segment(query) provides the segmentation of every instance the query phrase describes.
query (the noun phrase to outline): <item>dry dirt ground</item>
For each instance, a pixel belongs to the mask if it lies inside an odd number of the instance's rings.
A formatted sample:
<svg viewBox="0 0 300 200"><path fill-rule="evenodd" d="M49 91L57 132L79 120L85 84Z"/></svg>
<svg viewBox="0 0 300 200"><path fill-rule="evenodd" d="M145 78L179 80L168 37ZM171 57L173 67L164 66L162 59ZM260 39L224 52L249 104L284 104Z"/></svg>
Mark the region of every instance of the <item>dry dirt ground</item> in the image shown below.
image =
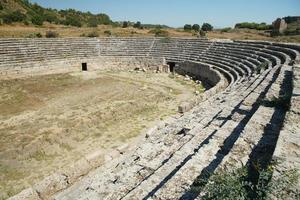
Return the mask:
<svg viewBox="0 0 300 200"><path fill-rule="evenodd" d="M195 95L195 85L191 82L165 74L126 72L82 72L76 73L38 76L11 80L0 80L0 199L14 194L69 164L93 152L102 150L104 153L125 143L132 142L143 130L151 127L156 122L175 113L180 102L188 99Z"/></svg>

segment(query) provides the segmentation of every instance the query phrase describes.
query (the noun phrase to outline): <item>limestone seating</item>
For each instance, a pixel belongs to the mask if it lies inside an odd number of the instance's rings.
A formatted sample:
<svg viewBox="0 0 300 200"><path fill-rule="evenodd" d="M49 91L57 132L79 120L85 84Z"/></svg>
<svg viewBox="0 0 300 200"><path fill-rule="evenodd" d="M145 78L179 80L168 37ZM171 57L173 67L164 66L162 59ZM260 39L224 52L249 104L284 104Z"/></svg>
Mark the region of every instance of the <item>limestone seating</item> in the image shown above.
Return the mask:
<svg viewBox="0 0 300 200"><path fill-rule="evenodd" d="M215 122L213 127L205 134L208 138L210 133L214 134L209 139L209 145L205 145L202 149L198 150L191 160L186 165L182 167L182 171L177 173L168 183L157 192L154 197L158 197L163 199L172 197L178 199L183 196L185 197L185 194L192 185L192 180L194 180L204 172L208 170L213 172L223 158L227 156L235 142L235 141L240 135L242 130L248 119L251 119L251 106L256 100L260 93L261 92L256 93L250 90L250 92L242 102L247 102L248 110L249 114L238 113L234 110L227 110L222 113L221 114L220 118L231 119L226 121ZM234 107L238 108L242 105L239 97L238 101L238 105ZM174 184L180 181L188 184ZM236 101L232 99L232 104ZM258 87L259 91L263 88Z"/></svg>
<svg viewBox="0 0 300 200"><path fill-rule="evenodd" d="M241 62L243 61L239 59L236 60L231 58L229 58L225 56L219 57L221 56L217 56L213 54L206 55L206 54L204 55L209 58L219 59L221 61L228 62L226 63L231 63L236 66L240 66L241 68L241 69L246 76L247 77L253 72L251 68Z"/></svg>
<svg viewBox="0 0 300 200"><path fill-rule="evenodd" d="M177 188L171 191L169 194L173 194L171 195L174 196L174 193L173 192L177 191L178 188ZM180 173L186 177L190 177L185 173ZM159 195L160 198L165 198L167 197L163 196ZM177 179L177 181L179 180L181 179ZM170 189L170 188L171 187L167 188ZM198 165L193 165L196 166ZM173 187L171 188L173 189ZM174 179L173 178L173 180L174 180ZM175 179L175 181L176 181L176 180ZM179 183L179 185L180 185L180 184ZM166 189L166 191L167 191L167 190ZM174 190L175 190L176 191L174 191Z"/></svg>
<svg viewBox="0 0 300 200"><path fill-rule="evenodd" d="M261 142L267 139L271 139L271 145L274 149L276 138L267 138L266 134L279 134L280 129L276 127L270 128L268 124L273 124L273 114L279 112L274 108L268 108L260 104L261 99L273 96L277 96L281 93L281 89L286 83L285 73L290 73L292 69L290 65L292 60L299 61L299 45L279 44L264 42L229 42L173 38L166 42L162 43L162 39L138 38L107 38L96 40L99 44L93 52L99 52L98 56L112 57L116 55L123 57L153 57L162 56L168 61L182 62L188 60L195 60L210 64L212 70L216 70L228 80L228 87L223 91L213 92L207 91L207 96L201 104L197 105L190 111L163 124L152 130L134 150L125 154L123 158L112 163L108 163L101 167L66 190L55 195L39 193L42 198L49 197L56 199L177 199L189 199L200 198L198 193L190 193L189 191L197 178L204 176L205 172L213 172L225 167L230 163L237 165L240 161L247 163L259 156ZM267 61L270 66L258 74L254 70L262 63ZM39 192L38 187L33 187L33 191ZM273 157L267 151L268 158Z"/></svg>
<svg viewBox="0 0 300 200"><path fill-rule="evenodd" d="M205 126L199 127L196 132L195 128L188 132L187 134L180 137L175 133L182 129L178 128L175 129L170 127L163 129L165 131L172 130L172 133L167 133L168 135L165 133L157 133L157 138L149 138L150 144L154 152L155 153L155 148L164 149L164 151L169 151L174 148L172 147L170 142L174 142L173 137L178 137L180 138L179 142L185 142L186 145L175 143L175 149L180 149L175 153L168 153L164 156L168 162L162 162L163 166L158 165L160 160L165 160L155 154L156 156L157 157L149 156L151 157L145 155L146 152L138 148L137 151L142 151L142 153L135 153L132 157L132 161L128 160L126 164L122 164L114 170L118 171L120 173L113 172L111 176L107 174L101 178L101 183L92 182L87 185L93 192L94 197L109 199L118 199L122 198L129 199L140 199L147 196L148 192L155 191L157 190L155 186L160 186L160 181L163 181L161 177L168 177L166 175L179 167L175 167L183 161L180 161L187 151L194 152L194 146L199 143L195 141L191 142L191 137L198 137L197 139L201 141L200 137L204 134L195 134L199 131L204 132L206 131L202 129L209 124L209 119L203 120L205 119L198 116L192 117L187 117L189 122L202 122ZM202 117L207 115L204 113L218 113L221 108L212 106L212 108L218 108L213 112L211 110L208 112L203 111L208 107L203 106L203 110L194 111L195 115L199 113L203 113ZM79 188L76 188L74 195L79 195L78 198L84 198L87 193L92 193L89 191L83 191ZM165 191L173 191L169 194L168 198L173 198L177 199L176 192L171 188L175 186L173 184L172 187L168 187ZM69 194L67 195L58 196L57 199L70 199L75 196ZM102 179L107 177L115 178L112 184L107 183ZM178 187L182 187L180 179L176 179ZM186 174L177 172L176 174L179 174L186 177L191 177ZM167 142L161 142L164 140L158 139L163 135L166 141ZM148 149L150 146L143 144L142 148ZM183 127L194 127L194 125L187 124ZM159 147L164 144L168 146L166 148ZM153 174L153 168L155 169L155 165L157 169ZM176 125L181 124L177 119ZM159 197L164 199L167 196L160 196ZM136 169L133 171L127 171L130 169ZM179 150L185 153L178 153ZM103 193L104 191L108 194L108 196ZM131 162L137 162L138 164L134 164ZM98 179L96 180L100 181L100 177L95 179ZM159 190L158 195L160 192L165 190ZM184 120L185 116L180 120ZM185 151L181 150L185 147ZM199 159L191 159L195 161ZM144 181L142 177L146 177ZM142 178L143 182L139 182ZM134 187L134 190L129 188ZM200 165L193 165L194 167Z"/></svg>

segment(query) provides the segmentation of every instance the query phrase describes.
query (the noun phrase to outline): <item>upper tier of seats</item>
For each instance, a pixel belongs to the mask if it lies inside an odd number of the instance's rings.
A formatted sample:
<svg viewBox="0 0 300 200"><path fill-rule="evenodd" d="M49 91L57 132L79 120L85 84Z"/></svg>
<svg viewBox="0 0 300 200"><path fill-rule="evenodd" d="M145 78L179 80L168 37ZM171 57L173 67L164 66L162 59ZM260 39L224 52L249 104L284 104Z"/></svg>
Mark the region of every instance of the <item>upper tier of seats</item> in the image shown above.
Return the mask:
<svg viewBox="0 0 300 200"><path fill-rule="evenodd" d="M265 42L244 41L212 40L192 38L135 38L77 38L43 39L0 39L0 69L9 69L10 67L30 65L32 63L71 59L95 58L101 56L126 57L165 57L167 62L177 62L190 61L206 63L212 65L226 77L231 84L243 81L247 77L251 76L257 71L257 67L262 65L262 63L268 63L268 68L279 64L290 64L296 60L299 56L300 46L295 44L289 44Z"/></svg>

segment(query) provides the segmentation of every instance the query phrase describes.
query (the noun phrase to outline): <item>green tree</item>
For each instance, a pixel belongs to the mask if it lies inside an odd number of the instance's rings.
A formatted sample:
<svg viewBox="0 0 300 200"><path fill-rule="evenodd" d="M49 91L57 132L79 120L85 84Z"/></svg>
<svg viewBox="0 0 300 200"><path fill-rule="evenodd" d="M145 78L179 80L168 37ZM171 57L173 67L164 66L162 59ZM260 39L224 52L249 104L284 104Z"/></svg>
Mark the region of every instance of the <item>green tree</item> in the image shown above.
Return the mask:
<svg viewBox="0 0 300 200"><path fill-rule="evenodd" d="M193 30L197 32L200 30L200 25L196 24L195 23L192 27Z"/></svg>
<svg viewBox="0 0 300 200"><path fill-rule="evenodd" d="M33 16L31 20L34 25L38 25L39 26L43 25L43 21L42 17L41 17L37 15L36 15L34 16Z"/></svg>
<svg viewBox="0 0 300 200"><path fill-rule="evenodd" d="M97 27L98 26L98 22L96 18L90 18L88 22L88 26L91 27Z"/></svg>
<svg viewBox="0 0 300 200"><path fill-rule="evenodd" d="M79 27L83 26L82 25L80 18L79 18L75 16L67 16L65 22L64 21L65 25L67 25Z"/></svg>
<svg viewBox="0 0 300 200"><path fill-rule="evenodd" d="M191 31L192 29L192 25L188 24L185 24L184 26L184 30L187 31Z"/></svg>
<svg viewBox="0 0 300 200"><path fill-rule="evenodd" d="M208 32L206 31L212 31L213 30L213 26L212 25L208 23L204 23L202 26L201 30Z"/></svg>
<svg viewBox="0 0 300 200"><path fill-rule="evenodd" d="M268 30L272 29L272 25L268 25L265 23L259 23L261 24L255 23L244 22L242 23L237 23L235 26L235 28L241 28L241 29L245 28L249 29L262 30Z"/></svg>
<svg viewBox="0 0 300 200"><path fill-rule="evenodd" d="M112 22L109 16L105 14L101 13L103 14L100 14L96 15L96 18L98 22L98 24L102 24L107 25L111 24Z"/></svg>
<svg viewBox="0 0 300 200"><path fill-rule="evenodd" d="M142 28L141 21L140 23L139 21L135 23L133 27L136 28L141 29Z"/></svg>
<svg viewBox="0 0 300 200"><path fill-rule="evenodd" d="M3 18L3 22L7 24L9 24L13 22L21 22L25 20L26 19L26 15L21 12L22 11L17 10L17 11L12 12L4 15Z"/></svg>
<svg viewBox="0 0 300 200"><path fill-rule="evenodd" d="M58 23L59 20L55 13L49 12L45 13L43 16L44 20L50 23Z"/></svg>
<svg viewBox="0 0 300 200"><path fill-rule="evenodd" d="M160 29L161 28L156 28L149 31L150 34L154 34L156 38L157 37L168 37L169 35L168 31Z"/></svg>

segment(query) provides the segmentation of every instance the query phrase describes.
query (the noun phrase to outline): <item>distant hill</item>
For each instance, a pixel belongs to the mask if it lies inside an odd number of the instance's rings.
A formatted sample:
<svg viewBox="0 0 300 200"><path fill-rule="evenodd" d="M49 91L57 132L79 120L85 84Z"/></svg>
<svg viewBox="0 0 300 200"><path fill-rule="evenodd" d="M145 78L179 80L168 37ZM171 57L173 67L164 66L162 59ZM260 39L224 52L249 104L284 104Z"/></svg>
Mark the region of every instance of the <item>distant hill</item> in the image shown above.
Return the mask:
<svg viewBox="0 0 300 200"><path fill-rule="evenodd" d="M89 12L84 12L78 11L74 9L60 10L48 8L45 8L35 3L31 3L30 1L26 0L0 0L0 24L24 23L26 26L31 24L36 25L43 25L44 22L80 27L84 26L91 27L96 27L99 25L105 25L122 26L123 22L113 22L107 14L99 13L101 14L93 14ZM164 25L142 24L142 28L168 28L168 26ZM134 26L135 22L127 22L130 26Z"/></svg>
<svg viewBox="0 0 300 200"><path fill-rule="evenodd" d="M75 26L81 27L81 26L85 25L93 27L102 24L108 25L113 23L109 16L105 14L93 14L89 12L83 12L72 9L64 10L59 10L47 8L42 7L37 4L33 4L26 0L0 0L0 23L8 24L16 22L20 22L29 25L27 24L41 25L45 22Z"/></svg>

